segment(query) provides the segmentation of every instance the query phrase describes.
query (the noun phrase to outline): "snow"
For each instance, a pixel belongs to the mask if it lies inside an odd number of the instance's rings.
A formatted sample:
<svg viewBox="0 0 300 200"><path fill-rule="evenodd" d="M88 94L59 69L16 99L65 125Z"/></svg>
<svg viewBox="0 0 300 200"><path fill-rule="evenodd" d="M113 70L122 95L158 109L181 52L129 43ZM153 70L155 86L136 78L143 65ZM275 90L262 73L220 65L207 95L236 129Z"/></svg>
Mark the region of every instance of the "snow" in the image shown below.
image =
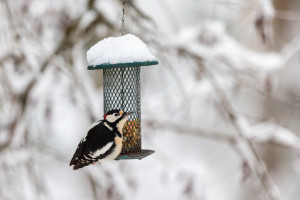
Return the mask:
<svg viewBox="0 0 300 200"><path fill-rule="evenodd" d="M129 63L136 62L144 62L155 61L157 60L150 52L145 44L137 37L131 34L128 34L123 36L117 37L112 37L106 38L100 41L90 48L87 52L87 60L89 65L92 66L103 64Z"/></svg>
<svg viewBox="0 0 300 200"><path fill-rule="evenodd" d="M291 131L274 123L270 122L266 122L264 123L260 123L253 126L251 130L250 138L254 140L254 141L265 142L274 142L279 143L286 146L295 147L295 149L298 149L300 144L300 140L298 136L297 136Z"/></svg>
<svg viewBox="0 0 300 200"><path fill-rule="evenodd" d="M276 71L280 70L284 65L284 58L280 54L273 52L260 52L254 51L242 45L234 38L228 34L224 25L224 24L219 21L208 20L210 21L202 22L195 26L184 28L175 36L177 44L176 45L204 58L208 65L215 64L211 67L222 69L220 70L228 70L229 67L239 71L247 71L255 74L262 79L264 79L269 75Z"/></svg>
<svg viewBox="0 0 300 200"><path fill-rule="evenodd" d="M243 158L235 148L224 139L236 135L225 116L216 91L205 75L205 70L200 70L191 57L184 57L176 49L186 49L203 58L205 69L211 69L212 74L236 111L238 122L247 138L259 146L258 150L285 199L297 199L299 195L299 170L296 174L291 165L300 158L294 152L299 153L299 114L296 108L289 110L279 102L274 104L273 97L274 93L284 95L286 102L293 104L298 102L297 85L291 85L290 89L284 91L276 90L265 98L256 96L241 84L244 77L261 91L265 91L256 78L262 79L279 70L285 71L282 67L292 56L289 46L285 53L272 52L278 48L258 49L254 45L244 45L241 38L255 41L244 35L249 31L241 30L232 35L232 25L236 29L240 29L240 24L251 25L235 14L223 17L221 13L226 9L227 14L236 13L241 6L249 2L231 1L232 6L228 6L228 0L223 3L195 1L188 2L167 0L170 10L181 23L176 31L172 31L165 9L162 5L148 0L136 1L138 7L147 10L148 16L154 19L158 27L150 26L144 18L135 18L134 9L130 9L126 18L126 30L138 35L164 63L162 68L144 68L141 73L142 113L142 148L156 150L154 154L142 160L109 161L104 164L87 167L74 172L68 164L80 140L84 135L91 122L100 119L103 115L103 95L100 72L86 71L86 48L96 35L101 38L120 33L117 29L121 27L121 5L119 1L96 1L97 9L87 10L86 1L81 0L74 4L72 0L54 2L47 0L43 3L37 0L21 1L7 1L11 8L17 32L23 35L17 41L5 6L0 7L2 19L0 26L2 30L1 44L0 91L0 147L12 134L13 140L8 147L0 152L0 183L6 187L0 187L0 199L88 199L188 199L227 200L262 199L260 186L256 180L254 171L249 172L252 179L244 180ZM92 48L90 58L93 62L121 62L146 58L156 60L141 40L131 34L122 37L110 38L101 41ZM37 78L23 111L20 96L33 78ZM100 13L114 28L108 27L105 23L91 24ZM67 44L60 53L54 53L60 40L66 38ZM214 21L208 19L202 12L211 13L208 5L217 12ZM78 28L66 37L66 27L72 27L74 22L79 22ZM13 136L10 125L16 118L17 122ZM175 130L171 124L194 131ZM40 68L44 62L48 62L47 68L40 73ZM292 62L288 64L290 70L297 68ZM289 77L288 83L299 79ZM97 78L94 85L90 74ZM190 9L181 9L188 4ZM75 20L82 14L80 22ZM174 9L174 5L178 7L179 12ZM167 35L164 28L171 32ZM226 23L226 19L235 19ZM260 2L269 0L254 0Z"/></svg>
<svg viewBox="0 0 300 200"><path fill-rule="evenodd" d="M243 132L247 138L258 143L265 144L269 143L270 144L277 144L281 146L288 147L292 149L300 149L300 139L295 133L288 129L282 126L270 121L263 122L250 124L247 119L243 118L244 117L239 117L238 122L241 127Z"/></svg>

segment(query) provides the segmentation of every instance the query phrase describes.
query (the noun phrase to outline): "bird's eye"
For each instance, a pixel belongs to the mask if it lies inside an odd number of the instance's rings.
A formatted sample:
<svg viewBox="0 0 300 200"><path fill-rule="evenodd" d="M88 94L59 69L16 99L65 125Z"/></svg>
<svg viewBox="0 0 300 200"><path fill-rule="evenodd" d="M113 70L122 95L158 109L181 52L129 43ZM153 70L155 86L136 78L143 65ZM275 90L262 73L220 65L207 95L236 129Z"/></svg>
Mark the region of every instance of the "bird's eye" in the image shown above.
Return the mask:
<svg viewBox="0 0 300 200"><path fill-rule="evenodd" d="M120 115L116 113L113 115L118 116Z"/></svg>

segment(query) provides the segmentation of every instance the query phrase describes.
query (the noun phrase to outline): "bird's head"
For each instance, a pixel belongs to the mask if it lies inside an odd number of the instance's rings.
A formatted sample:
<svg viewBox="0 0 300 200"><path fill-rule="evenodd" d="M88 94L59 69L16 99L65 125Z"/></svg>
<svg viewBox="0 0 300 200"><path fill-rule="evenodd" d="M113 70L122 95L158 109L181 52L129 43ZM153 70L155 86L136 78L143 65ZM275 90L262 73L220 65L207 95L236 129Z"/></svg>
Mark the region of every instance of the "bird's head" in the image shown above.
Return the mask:
<svg viewBox="0 0 300 200"><path fill-rule="evenodd" d="M107 112L104 116L104 120L110 123L116 123L123 122L125 123L129 116L130 115L134 113L132 112L125 112L121 110L115 109L116 110L111 110Z"/></svg>

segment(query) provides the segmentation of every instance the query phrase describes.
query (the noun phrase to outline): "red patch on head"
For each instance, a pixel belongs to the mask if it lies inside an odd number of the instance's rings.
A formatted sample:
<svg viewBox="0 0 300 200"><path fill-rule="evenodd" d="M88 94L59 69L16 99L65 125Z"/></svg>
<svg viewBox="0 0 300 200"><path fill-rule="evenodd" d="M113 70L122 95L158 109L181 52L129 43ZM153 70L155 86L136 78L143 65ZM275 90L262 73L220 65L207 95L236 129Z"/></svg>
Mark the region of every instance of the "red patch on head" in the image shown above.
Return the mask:
<svg viewBox="0 0 300 200"><path fill-rule="evenodd" d="M104 116L104 119L106 119L107 115L106 113Z"/></svg>

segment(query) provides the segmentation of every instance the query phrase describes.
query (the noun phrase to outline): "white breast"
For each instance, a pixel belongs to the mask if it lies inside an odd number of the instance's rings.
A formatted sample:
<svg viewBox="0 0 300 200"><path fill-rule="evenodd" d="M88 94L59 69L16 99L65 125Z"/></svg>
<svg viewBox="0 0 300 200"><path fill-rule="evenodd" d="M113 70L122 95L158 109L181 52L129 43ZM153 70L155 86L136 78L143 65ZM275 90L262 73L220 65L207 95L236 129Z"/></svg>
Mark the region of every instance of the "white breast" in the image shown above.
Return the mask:
<svg viewBox="0 0 300 200"><path fill-rule="evenodd" d="M122 138L118 137L115 137L115 142L116 146L111 154L104 158L98 161L100 163L104 162L102 161L113 160L119 156L121 152L122 148Z"/></svg>

